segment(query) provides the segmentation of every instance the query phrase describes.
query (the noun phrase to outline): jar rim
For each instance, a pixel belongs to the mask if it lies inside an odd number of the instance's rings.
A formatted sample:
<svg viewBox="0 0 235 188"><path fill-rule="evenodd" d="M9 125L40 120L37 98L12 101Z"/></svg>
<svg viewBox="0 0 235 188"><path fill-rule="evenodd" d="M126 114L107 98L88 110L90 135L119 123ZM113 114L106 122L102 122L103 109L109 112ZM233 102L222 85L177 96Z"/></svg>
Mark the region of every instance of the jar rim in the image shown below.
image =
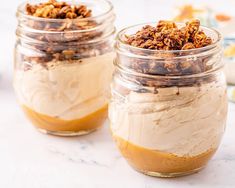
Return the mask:
<svg viewBox="0 0 235 188"><path fill-rule="evenodd" d="M189 54L195 52L193 53L200 51L206 51L212 49L222 41L222 36L220 33L220 32L213 28L211 28L204 26L200 26L200 30L201 29L204 31L210 32L215 34L217 38L209 45L204 47L191 49L181 50L162 50L152 49L148 49L137 47L131 45L126 43L123 39L123 36L126 35L127 31L128 31L135 28L137 29L136 31L147 25L151 25L155 24L156 26L156 22L144 22L146 23L137 24L126 27L119 31L116 36L116 42L120 43L121 45L130 49L131 50L136 50L136 51L141 53L146 52L155 52L167 54L176 53L182 52L183 53ZM183 26L186 24L182 22L176 22L177 25L181 25Z"/></svg>
<svg viewBox="0 0 235 188"><path fill-rule="evenodd" d="M37 17L30 15L25 14L25 5L33 0L27 0L20 4L17 8L17 17L22 17L24 18L33 20L37 21L54 22L58 23L59 22L64 22L68 20L69 19L59 19L49 18L51 19L45 18ZM106 4L108 7L108 9L102 13L98 14L97 15L85 18L79 18L73 19L71 20L82 21L87 21L96 19L100 19L100 18L104 17L109 14L112 13L114 8L112 4L109 0L93 0L95 4L96 3L101 2ZM81 4L86 4L86 1L81 1ZM64 0L67 2L71 2L71 0Z"/></svg>

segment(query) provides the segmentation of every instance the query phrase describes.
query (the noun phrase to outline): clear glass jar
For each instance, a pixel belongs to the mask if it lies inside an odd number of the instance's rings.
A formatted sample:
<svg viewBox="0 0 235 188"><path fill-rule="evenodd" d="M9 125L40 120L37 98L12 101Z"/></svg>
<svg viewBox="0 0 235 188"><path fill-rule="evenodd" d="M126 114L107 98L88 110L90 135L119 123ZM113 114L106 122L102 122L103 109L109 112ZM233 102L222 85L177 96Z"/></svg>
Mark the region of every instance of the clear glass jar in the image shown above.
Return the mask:
<svg viewBox="0 0 235 188"><path fill-rule="evenodd" d="M53 19L41 18L30 16L25 13L25 7L26 3L37 3L41 1L30 1L20 5L17 12L18 24L16 32L17 37L15 48L14 85L18 100L26 115L31 121L40 131L51 134L65 136L70 136L86 134L99 128L107 118L107 106L110 98L109 83L110 85L113 69L113 36L115 32L114 22L115 18L113 7L110 2L103 0L88 0L77 2L86 6L92 10L92 17L75 19ZM74 3L74 1L68 1L67 2Z"/></svg>
<svg viewBox="0 0 235 188"><path fill-rule="evenodd" d="M204 167L217 149L225 129L227 110L226 85L223 69L221 43L221 35L216 31L208 28L202 27L205 33L213 39L213 44L203 48L187 50L169 51L143 49L124 44L125 36L133 34L145 25L138 25L124 29L118 33L116 41L116 50L117 56L115 62L115 71L112 86L112 98L109 107L109 116L112 135L122 154L133 167L144 174L161 177L175 177L190 174L198 171Z"/></svg>

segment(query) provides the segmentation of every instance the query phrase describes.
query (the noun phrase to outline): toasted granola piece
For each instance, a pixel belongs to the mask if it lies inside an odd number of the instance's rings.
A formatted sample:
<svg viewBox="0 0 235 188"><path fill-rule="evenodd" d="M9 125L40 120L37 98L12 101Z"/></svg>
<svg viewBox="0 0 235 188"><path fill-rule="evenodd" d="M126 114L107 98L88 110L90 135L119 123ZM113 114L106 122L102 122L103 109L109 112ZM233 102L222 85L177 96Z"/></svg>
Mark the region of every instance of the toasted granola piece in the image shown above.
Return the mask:
<svg viewBox="0 0 235 188"><path fill-rule="evenodd" d="M195 35L193 39L193 42L196 48L204 47L210 45L212 42L211 38L206 36L206 34L202 31L198 31Z"/></svg>
<svg viewBox="0 0 235 188"><path fill-rule="evenodd" d="M200 23L201 22L197 19L194 19L188 22L186 22L186 29L189 33L191 36L192 38L194 34L199 31Z"/></svg>
<svg viewBox="0 0 235 188"><path fill-rule="evenodd" d="M157 32L161 32L165 30L171 30L178 27L176 25L174 22L171 21L161 20L158 22L156 29L157 27Z"/></svg>
<svg viewBox="0 0 235 188"><path fill-rule="evenodd" d="M186 42L182 48L182 50L187 50L196 48L195 47L195 45L193 43L189 42L187 44Z"/></svg>

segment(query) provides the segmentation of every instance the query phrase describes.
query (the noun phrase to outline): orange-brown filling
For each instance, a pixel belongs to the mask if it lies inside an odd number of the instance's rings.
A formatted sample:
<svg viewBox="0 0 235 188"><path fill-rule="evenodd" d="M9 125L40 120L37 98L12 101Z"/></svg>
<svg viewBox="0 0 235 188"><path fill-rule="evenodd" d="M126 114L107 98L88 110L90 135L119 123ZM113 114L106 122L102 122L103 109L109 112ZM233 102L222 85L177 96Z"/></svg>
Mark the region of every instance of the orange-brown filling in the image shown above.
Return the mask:
<svg viewBox="0 0 235 188"><path fill-rule="evenodd" d="M71 131L76 132L83 131L87 131L96 129L102 125L107 117L107 105L106 105L100 109L82 118L73 120L65 120L54 117L51 117L34 111L28 107L24 105L22 107L24 112L34 125L39 128L50 131Z"/></svg>
<svg viewBox="0 0 235 188"><path fill-rule="evenodd" d="M120 150L123 155L132 166L138 170L145 172L171 173L185 173L205 166L206 164L213 155L215 153L216 149L212 149L206 152L196 156L190 157L192 156L184 157L176 156L176 155L159 151L147 149L139 146L137 146L121 138L116 136L114 136L114 138Z"/></svg>

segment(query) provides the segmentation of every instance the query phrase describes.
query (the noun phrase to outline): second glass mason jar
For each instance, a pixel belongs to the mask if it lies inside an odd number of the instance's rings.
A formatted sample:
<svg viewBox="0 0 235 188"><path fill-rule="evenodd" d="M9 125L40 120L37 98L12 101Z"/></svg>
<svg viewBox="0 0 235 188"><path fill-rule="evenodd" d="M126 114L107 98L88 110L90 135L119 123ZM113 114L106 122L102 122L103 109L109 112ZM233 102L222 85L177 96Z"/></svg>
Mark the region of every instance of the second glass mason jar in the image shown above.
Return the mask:
<svg viewBox="0 0 235 188"><path fill-rule="evenodd" d="M16 33L17 36L15 50L14 87L20 104L27 116L40 131L51 134L65 136L70 136L86 134L99 128L103 123L107 116L107 107L110 96L109 85L110 84L113 70L113 35L115 31L114 23L115 17L111 3L105 0L87 0L77 2L92 10L92 16L87 18L65 19L56 19L35 17L26 14L25 8L27 3L40 3L40 1L29 1L19 6L17 11L18 25ZM66 1L66 3L75 3L72 1Z"/></svg>
<svg viewBox="0 0 235 188"><path fill-rule="evenodd" d="M142 173L153 176L166 177L175 177L190 174L198 171L204 167L217 149L225 129L227 110L226 85L221 58L222 54L221 45L221 35L216 31L202 26L202 30L214 41L211 45L197 49L168 51L143 49L131 46L125 43L125 39L126 35L132 35L145 25L137 25L123 30L118 33L116 41L116 48L117 56L115 62L116 68L112 85L112 97L109 109L109 115L112 134L122 154L127 160L129 164Z"/></svg>

